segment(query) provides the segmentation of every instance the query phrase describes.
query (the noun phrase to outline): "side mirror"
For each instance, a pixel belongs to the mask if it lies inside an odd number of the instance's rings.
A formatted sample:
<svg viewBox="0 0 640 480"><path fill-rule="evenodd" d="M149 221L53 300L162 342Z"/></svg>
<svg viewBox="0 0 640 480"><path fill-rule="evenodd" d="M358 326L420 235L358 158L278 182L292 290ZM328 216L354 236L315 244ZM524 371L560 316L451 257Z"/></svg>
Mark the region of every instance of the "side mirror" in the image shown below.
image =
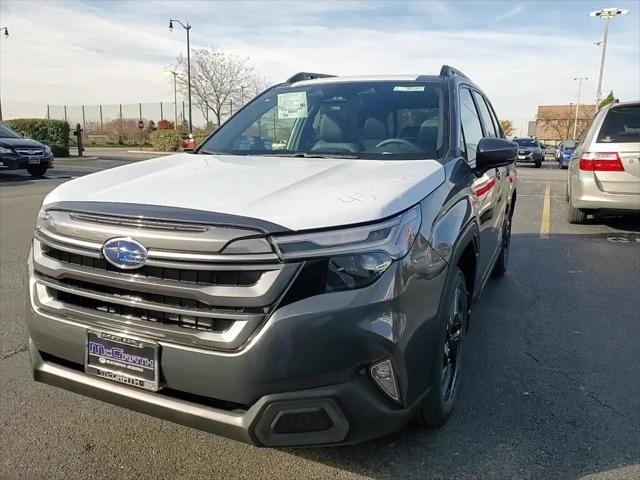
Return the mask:
<svg viewBox="0 0 640 480"><path fill-rule="evenodd" d="M476 153L476 170L482 172L490 169L508 165L514 163L517 157L518 145L514 142L501 138L485 137L480 140L477 146Z"/></svg>

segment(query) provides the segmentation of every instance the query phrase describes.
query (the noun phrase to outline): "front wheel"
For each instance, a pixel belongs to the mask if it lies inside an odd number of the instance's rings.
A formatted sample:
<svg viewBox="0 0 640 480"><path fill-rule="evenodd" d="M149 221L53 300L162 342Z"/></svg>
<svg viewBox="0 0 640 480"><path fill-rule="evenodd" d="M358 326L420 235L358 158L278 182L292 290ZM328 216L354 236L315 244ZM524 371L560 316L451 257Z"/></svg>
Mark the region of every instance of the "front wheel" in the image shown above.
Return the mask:
<svg viewBox="0 0 640 480"><path fill-rule="evenodd" d="M468 294L464 274L456 266L452 276L447 282L445 300L440 317L440 339L432 357L433 362L431 383L433 387L421 405L416 415L416 421L423 426L430 427L440 427L446 422L453 410L458 391L461 366L463 341L468 323Z"/></svg>
<svg viewBox="0 0 640 480"><path fill-rule="evenodd" d="M40 165L28 165L26 168L29 174L34 177L39 177L37 178L43 177L48 169L48 165L38 164Z"/></svg>
<svg viewBox="0 0 640 480"><path fill-rule="evenodd" d="M542 162L543 161L538 160L536 161L535 162L534 167L537 168L541 168Z"/></svg>

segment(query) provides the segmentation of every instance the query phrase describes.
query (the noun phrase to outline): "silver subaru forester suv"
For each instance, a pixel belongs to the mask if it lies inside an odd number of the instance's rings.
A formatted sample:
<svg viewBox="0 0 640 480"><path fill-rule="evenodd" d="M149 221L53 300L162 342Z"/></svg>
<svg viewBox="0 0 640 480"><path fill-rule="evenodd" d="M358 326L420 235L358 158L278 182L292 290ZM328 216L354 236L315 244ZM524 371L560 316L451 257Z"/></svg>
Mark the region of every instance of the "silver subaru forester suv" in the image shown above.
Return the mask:
<svg viewBox="0 0 640 480"><path fill-rule="evenodd" d="M603 109L595 117L583 140L576 149L569 167L567 191L568 209L568 219L570 223L579 224L585 222L588 214L607 212L621 212L640 211L640 102L612 103Z"/></svg>

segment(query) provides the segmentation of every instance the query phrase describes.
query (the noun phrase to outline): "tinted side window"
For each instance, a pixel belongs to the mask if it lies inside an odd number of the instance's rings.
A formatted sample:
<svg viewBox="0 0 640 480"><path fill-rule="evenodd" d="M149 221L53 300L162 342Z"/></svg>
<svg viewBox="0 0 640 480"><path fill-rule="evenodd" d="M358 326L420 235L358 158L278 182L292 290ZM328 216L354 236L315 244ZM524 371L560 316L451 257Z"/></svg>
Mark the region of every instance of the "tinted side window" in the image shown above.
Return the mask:
<svg viewBox="0 0 640 480"><path fill-rule="evenodd" d="M496 125L494 123L488 107L485 100L481 95L476 92L473 92L473 96L476 102L480 114L485 127L486 136L491 137L497 138L498 137Z"/></svg>
<svg viewBox="0 0 640 480"><path fill-rule="evenodd" d="M462 131L466 148L467 156L467 160L471 162L475 161L477 146L483 135L482 129L478 113L474 104L470 90L463 87L460 91L460 107Z"/></svg>

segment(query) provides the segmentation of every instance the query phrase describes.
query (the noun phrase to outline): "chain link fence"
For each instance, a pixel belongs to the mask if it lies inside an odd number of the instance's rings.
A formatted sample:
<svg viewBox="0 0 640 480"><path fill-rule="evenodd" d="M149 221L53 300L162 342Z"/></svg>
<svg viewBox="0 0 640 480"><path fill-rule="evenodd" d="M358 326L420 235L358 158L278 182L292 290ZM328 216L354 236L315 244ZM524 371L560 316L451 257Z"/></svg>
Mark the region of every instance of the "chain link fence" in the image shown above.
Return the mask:
<svg viewBox="0 0 640 480"><path fill-rule="evenodd" d="M164 128L172 128L185 133L189 133L189 116L187 101L169 102L155 102L118 104L64 105L9 104L6 119L21 118L47 118L68 121L72 131L78 123L83 130L83 141L86 146L103 145L137 145L141 143L148 143L150 133L159 127ZM192 112L193 132L197 135L207 134L214 129L217 123L215 117L211 112L206 116L194 106ZM240 105L230 103L224 110L221 121L225 122ZM145 128L139 130L138 125L139 119L144 122ZM3 111L5 106L3 101Z"/></svg>

